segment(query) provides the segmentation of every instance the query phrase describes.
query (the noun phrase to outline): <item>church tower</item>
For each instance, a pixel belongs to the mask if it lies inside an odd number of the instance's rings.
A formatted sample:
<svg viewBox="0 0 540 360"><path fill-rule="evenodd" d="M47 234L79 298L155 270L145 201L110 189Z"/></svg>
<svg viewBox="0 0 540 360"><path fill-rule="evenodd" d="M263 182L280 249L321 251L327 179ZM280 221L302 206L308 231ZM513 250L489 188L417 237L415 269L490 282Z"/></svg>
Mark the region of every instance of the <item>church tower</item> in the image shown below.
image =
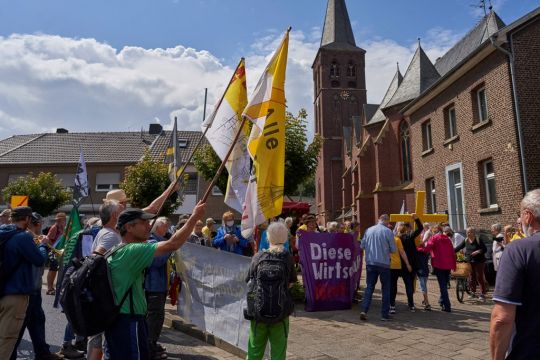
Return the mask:
<svg viewBox="0 0 540 360"><path fill-rule="evenodd" d="M326 14L320 47L313 64L315 125L315 133L321 135L323 142L316 173L316 199L318 218L320 225L337 218L343 212L342 195L342 187L351 184L341 184L344 170L343 147L343 127L352 127L352 116L361 116L361 110L366 102L365 67L365 51L356 45L345 2L345 0L328 0Z"/></svg>

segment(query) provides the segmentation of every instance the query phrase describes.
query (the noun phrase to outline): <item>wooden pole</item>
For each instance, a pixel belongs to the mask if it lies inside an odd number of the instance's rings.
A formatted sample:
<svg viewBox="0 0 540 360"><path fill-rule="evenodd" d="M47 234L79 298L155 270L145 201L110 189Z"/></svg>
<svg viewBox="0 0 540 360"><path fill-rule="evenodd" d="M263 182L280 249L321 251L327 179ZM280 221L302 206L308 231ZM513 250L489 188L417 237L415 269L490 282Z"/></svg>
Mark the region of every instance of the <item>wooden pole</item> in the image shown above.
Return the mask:
<svg viewBox="0 0 540 360"><path fill-rule="evenodd" d="M215 185L229 158L234 148L234 147L238 140L245 124L246 122L246 117L243 117L243 118L242 122L230 147L227 153L210 184L207 189L201 201L204 203L207 199L212 189Z"/></svg>

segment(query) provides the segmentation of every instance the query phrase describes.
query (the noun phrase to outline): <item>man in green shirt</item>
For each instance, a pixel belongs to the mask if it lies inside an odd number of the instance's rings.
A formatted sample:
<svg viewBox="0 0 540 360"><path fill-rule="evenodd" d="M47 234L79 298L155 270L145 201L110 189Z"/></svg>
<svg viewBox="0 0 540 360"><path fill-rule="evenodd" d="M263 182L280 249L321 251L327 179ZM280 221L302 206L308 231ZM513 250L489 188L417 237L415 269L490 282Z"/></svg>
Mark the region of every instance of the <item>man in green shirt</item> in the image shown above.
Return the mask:
<svg viewBox="0 0 540 360"><path fill-rule="evenodd" d="M144 276L143 271L151 264L154 257L161 256L177 250L186 242L193 229L195 223L204 216L205 203L198 203L184 226L173 234L169 240L156 243L147 243L151 230L149 220L156 216L138 209L123 211L118 218L117 227L122 237L122 243L128 244L116 251L108 259L116 303L118 304L127 292L132 292L127 297L121 307L119 315L111 327L105 331L106 346L105 359L148 359L147 331L145 318L147 307L143 285Z"/></svg>

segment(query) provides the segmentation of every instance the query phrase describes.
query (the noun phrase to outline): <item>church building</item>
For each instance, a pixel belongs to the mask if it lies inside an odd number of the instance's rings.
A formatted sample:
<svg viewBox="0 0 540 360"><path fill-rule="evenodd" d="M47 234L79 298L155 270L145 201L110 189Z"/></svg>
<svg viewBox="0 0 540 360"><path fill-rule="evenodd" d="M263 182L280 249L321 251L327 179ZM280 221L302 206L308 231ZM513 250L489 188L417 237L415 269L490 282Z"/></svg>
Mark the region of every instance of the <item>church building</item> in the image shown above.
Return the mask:
<svg viewBox="0 0 540 360"><path fill-rule="evenodd" d="M313 65L315 97L315 130L324 140L316 177L316 198L319 224L336 219L359 220L362 230L374 224L381 213L398 213L403 205L407 210L414 209L415 190L427 191L427 212L448 213L451 226L458 231L470 225L485 229L495 222L513 224L518 216L519 200L526 191L540 186L540 167L532 150L540 145L540 138L522 129L539 129L540 122L536 114L540 111L540 64L537 56L540 52L540 8L507 26L492 10L444 55L433 63L428 57L419 41L415 52L403 75L398 67L380 104L367 104L366 97L364 51L356 45L344 0L329 0L320 48Z"/></svg>

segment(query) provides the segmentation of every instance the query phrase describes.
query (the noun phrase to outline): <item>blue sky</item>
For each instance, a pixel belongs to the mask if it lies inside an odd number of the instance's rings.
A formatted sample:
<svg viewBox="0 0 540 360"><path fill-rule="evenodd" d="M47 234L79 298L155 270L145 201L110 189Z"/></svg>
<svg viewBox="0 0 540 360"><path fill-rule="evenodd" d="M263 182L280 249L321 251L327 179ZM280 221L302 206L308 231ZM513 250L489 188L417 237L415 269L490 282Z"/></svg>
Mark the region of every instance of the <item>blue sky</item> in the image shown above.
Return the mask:
<svg viewBox="0 0 540 360"><path fill-rule="evenodd" d="M204 87L209 89L208 113L221 94L239 58L246 56L248 87L253 87L286 28L292 26L286 89L289 108L294 113L303 106L311 117L313 106L311 65L318 47L326 6L326 0L106 0L0 0L0 138L22 133L52 131L59 126L74 131L99 131L138 130L157 120L169 128L173 116L179 116L180 128L196 130L202 118ZM403 72L415 50L417 37L422 37L422 46L433 61L443 54L480 19L483 13L477 0L392 0L384 1L348 0L347 4L357 43L366 50L366 73L369 103L380 101L395 71L396 62L400 63ZM507 24L540 6L540 0L493 0L496 11Z"/></svg>

